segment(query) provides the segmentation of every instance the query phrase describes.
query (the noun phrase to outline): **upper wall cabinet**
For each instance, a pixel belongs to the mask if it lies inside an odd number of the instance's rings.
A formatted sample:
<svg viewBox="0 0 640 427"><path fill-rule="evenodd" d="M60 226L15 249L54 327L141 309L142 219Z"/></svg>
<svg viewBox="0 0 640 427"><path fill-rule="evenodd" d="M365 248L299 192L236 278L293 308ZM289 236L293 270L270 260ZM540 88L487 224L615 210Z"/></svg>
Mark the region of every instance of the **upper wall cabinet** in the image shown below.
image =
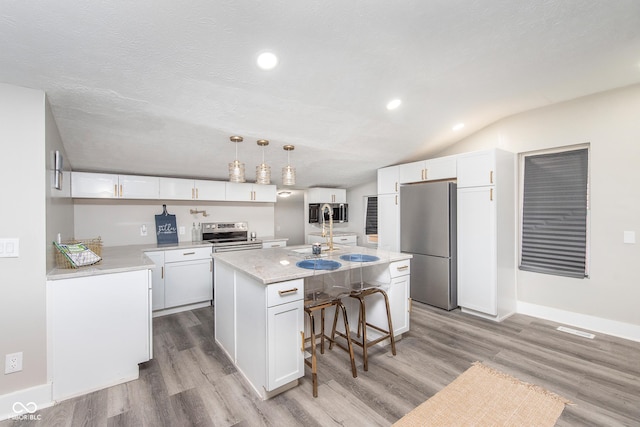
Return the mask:
<svg viewBox="0 0 640 427"><path fill-rule="evenodd" d="M246 183L238 183L226 182L226 201L233 201L256 202L270 202L275 203L277 195L276 186L274 185L269 185Z"/></svg>
<svg viewBox="0 0 640 427"><path fill-rule="evenodd" d="M427 181L456 178L456 156L449 156L423 161L415 162L399 165L399 178L400 184L404 184Z"/></svg>
<svg viewBox="0 0 640 427"><path fill-rule="evenodd" d="M119 175L78 172L72 172L71 176L72 180L71 191L72 197L81 198L116 198L139 199L158 199L159 195L159 178L155 177L126 175Z"/></svg>
<svg viewBox="0 0 640 427"><path fill-rule="evenodd" d="M401 168L397 165L384 168L378 169L377 178L378 194L399 194L399 168Z"/></svg>
<svg viewBox="0 0 640 427"><path fill-rule="evenodd" d="M496 154L495 150L479 152L471 153L459 156L457 162L457 170L458 174L457 181L457 187L459 188L495 185Z"/></svg>
<svg viewBox="0 0 640 427"><path fill-rule="evenodd" d="M192 200L215 201L225 201L226 189L225 182L187 179L171 178L160 177L160 199L167 200Z"/></svg>
<svg viewBox="0 0 640 427"><path fill-rule="evenodd" d="M347 199L346 194L346 189L328 188L311 188L307 190L307 199L308 203L346 203Z"/></svg>

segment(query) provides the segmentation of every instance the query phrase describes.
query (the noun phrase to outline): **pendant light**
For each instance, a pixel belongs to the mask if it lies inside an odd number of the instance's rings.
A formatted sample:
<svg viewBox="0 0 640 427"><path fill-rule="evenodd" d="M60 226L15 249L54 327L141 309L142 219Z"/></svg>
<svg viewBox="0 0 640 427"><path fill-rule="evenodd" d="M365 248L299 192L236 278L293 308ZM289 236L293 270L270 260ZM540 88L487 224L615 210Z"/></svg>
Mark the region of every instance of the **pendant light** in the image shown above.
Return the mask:
<svg viewBox="0 0 640 427"><path fill-rule="evenodd" d="M295 168L291 167L290 162L290 152L294 150L295 147L292 145L284 145L283 148L287 153L287 166L282 168L282 181L283 185L295 185L296 173Z"/></svg>
<svg viewBox="0 0 640 427"><path fill-rule="evenodd" d="M265 147L269 144L268 140L261 139L257 141L258 145L262 147L262 163L256 167L256 184L270 184L271 174L271 168L265 163L264 152Z"/></svg>
<svg viewBox="0 0 640 427"><path fill-rule="evenodd" d="M229 163L229 182L235 182L240 183L245 182L245 164L238 161L237 148L238 143L243 141L243 138L240 136L231 136L230 139L235 145L236 154L235 159L232 163Z"/></svg>

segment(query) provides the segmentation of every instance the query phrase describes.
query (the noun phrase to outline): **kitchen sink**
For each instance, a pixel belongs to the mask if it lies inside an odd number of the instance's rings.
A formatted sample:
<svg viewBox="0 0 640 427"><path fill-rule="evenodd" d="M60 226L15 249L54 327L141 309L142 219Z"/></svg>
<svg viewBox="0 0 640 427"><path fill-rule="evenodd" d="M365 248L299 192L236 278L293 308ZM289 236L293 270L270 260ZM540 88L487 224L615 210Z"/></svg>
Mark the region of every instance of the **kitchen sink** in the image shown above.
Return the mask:
<svg viewBox="0 0 640 427"><path fill-rule="evenodd" d="M317 270L335 270L341 267L341 263L333 260L319 259L305 259L307 260L298 261L296 264L297 267L306 269Z"/></svg>
<svg viewBox="0 0 640 427"><path fill-rule="evenodd" d="M378 261L379 257L371 255L361 254L346 254L339 257L343 260L345 261L356 262L369 262Z"/></svg>

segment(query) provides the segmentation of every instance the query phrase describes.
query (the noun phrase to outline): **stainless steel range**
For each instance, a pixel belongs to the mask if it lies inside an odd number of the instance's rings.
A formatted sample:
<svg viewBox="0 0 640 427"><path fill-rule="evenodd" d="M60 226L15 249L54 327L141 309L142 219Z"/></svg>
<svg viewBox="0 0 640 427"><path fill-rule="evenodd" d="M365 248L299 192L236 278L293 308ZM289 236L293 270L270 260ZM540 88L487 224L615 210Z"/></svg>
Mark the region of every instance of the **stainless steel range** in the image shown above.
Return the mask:
<svg viewBox="0 0 640 427"><path fill-rule="evenodd" d="M248 225L246 222L218 222L216 223L202 223L202 240L207 241L213 244L213 252L215 253L255 249L262 249L262 241L249 238Z"/></svg>

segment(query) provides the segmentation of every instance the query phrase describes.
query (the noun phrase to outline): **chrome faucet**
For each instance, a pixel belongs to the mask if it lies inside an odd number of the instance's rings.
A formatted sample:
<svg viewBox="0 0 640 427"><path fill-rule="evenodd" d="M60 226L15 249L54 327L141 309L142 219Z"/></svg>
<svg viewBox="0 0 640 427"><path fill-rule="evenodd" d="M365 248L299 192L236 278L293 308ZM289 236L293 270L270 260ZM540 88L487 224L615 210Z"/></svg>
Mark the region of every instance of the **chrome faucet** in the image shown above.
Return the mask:
<svg viewBox="0 0 640 427"><path fill-rule="evenodd" d="M329 210L329 237L327 241L330 252L334 250L333 245L333 210L331 206L327 202L321 206L320 212L322 216L322 237L327 238L325 226L325 218L324 214L325 208Z"/></svg>

